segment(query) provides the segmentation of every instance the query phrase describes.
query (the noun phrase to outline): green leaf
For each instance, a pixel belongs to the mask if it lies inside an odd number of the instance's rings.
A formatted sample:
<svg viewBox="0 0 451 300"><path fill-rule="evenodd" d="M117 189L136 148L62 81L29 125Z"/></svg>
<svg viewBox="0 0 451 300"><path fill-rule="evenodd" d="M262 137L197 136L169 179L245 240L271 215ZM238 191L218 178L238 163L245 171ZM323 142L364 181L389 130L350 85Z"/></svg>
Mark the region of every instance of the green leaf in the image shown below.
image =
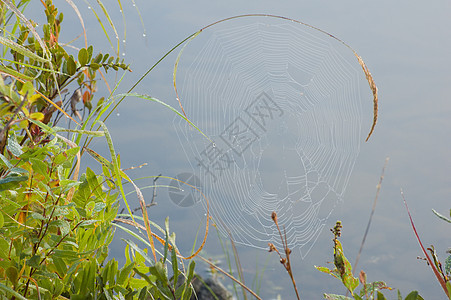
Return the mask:
<svg viewBox="0 0 451 300"><path fill-rule="evenodd" d="M90 66L92 70L97 71L100 67L100 65L96 63L91 63Z"/></svg>
<svg viewBox="0 0 451 300"><path fill-rule="evenodd" d="M5 185L11 182L19 182L26 181L28 178L28 176L19 176L16 174L11 174L6 177L2 179L0 179L0 191L7 189L6 186L2 186Z"/></svg>
<svg viewBox="0 0 451 300"><path fill-rule="evenodd" d="M95 204L93 210L93 212L100 212L104 210L106 206L106 204L102 202L98 202L96 203Z"/></svg>
<svg viewBox="0 0 451 300"><path fill-rule="evenodd" d="M148 262L153 265L154 263L154 261L141 249L132 241L127 239L123 239L130 247L131 248L137 252Z"/></svg>
<svg viewBox="0 0 451 300"><path fill-rule="evenodd" d="M133 269L135 265L135 263L133 262L123 267L120 271L119 275L117 279L117 284L120 285L124 284L126 280L130 275L130 273Z"/></svg>
<svg viewBox="0 0 451 300"><path fill-rule="evenodd" d="M2 154L0 154L0 158L2 163L9 169L13 168L14 167L13 164L11 164L7 158Z"/></svg>
<svg viewBox="0 0 451 300"><path fill-rule="evenodd" d="M147 286L144 286L140 291L138 298L139 300L144 299L146 299L147 290Z"/></svg>
<svg viewBox="0 0 451 300"><path fill-rule="evenodd" d="M335 272L330 269L326 267L316 266L314 266L316 269L322 272L333 276L334 277L339 279L340 277L335 274Z"/></svg>
<svg viewBox="0 0 451 300"><path fill-rule="evenodd" d="M51 180L50 179L48 169L46 162L41 159L33 158L31 158L29 159L33 167L34 172L35 172L41 175L45 178L47 182Z"/></svg>
<svg viewBox="0 0 451 300"><path fill-rule="evenodd" d="M360 296L363 297L367 294L374 294L375 292L376 291L384 289L388 289L391 290L391 289L385 282L381 281L375 281L377 282L368 283L362 288L360 292Z"/></svg>
<svg viewBox="0 0 451 300"><path fill-rule="evenodd" d="M30 96L34 94L35 90L33 85L31 81L28 81L24 83L19 93L22 95L28 94L28 96Z"/></svg>
<svg viewBox="0 0 451 300"><path fill-rule="evenodd" d="M60 229L62 235L64 236L70 232L70 225L67 221L63 220L55 220L49 223L50 226L54 226Z"/></svg>
<svg viewBox="0 0 451 300"><path fill-rule="evenodd" d="M377 291L377 300L386 300L386 297L379 291Z"/></svg>
<svg viewBox="0 0 451 300"><path fill-rule="evenodd" d="M92 57L93 51L93 47L91 44L90 47L89 45L87 49L88 55L88 61L90 61Z"/></svg>
<svg viewBox="0 0 451 300"><path fill-rule="evenodd" d="M4 213L0 212L0 228L2 228L4 224L4 219L3 214Z"/></svg>
<svg viewBox="0 0 451 300"><path fill-rule="evenodd" d="M74 59L72 55L71 54L67 60L67 73L71 76L75 74L77 69L77 67Z"/></svg>
<svg viewBox="0 0 451 300"><path fill-rule="evenodd" d="M103 57L103 56L100 52L99 55L98 53L94 59L93 59L91 63L95 63L98 64L102 61Z"/></svg>
<svg viewBox="0 0 451 300"><path fill-rule="evenodd" d="M8 278L13 284L14 285L16 285L18 280L18 269L13 266L11 266L6 269L6 274Z"/></svg>
<svg viewBox="0 0 451 300"><path fill-rule="evenodd" d="M80 63L81 67L85 66L88 62L89 58L89 56L88 52L86 48L81 48L78 54L78 62Z"/></svg>
<svg viewBox="0 0 451 300"><path fill-rule="evenodd" d="M179 274L178 266L177 255L175 250L175 246L174 248L173 246L171 254L171 259L173 274L173 278L174 282L173 285L176 286L177 286L177 282Z"/></svg>
<svg viewBox="0 0 451 300"><path fill-rule="evenodd" d="M17 141L15 134L12 134L8 136L8 148L14 156L19 156L23 154L22 147Z"/></svg>
<svg viewBox="0 0 451 300"><path fill-rule="evenodd" d="M38 255L34 255L29 259L27 261L27 265L32 267L34 268L38 268L40 265L41 257Z"/></svg>
<svg viewBox="0 0 451 300"><path fill-rule="evenodd" d="M130 284L135 288L141 288L150 284L151 286L155 286L156 277L153 275L152 274L149 276L142 272L136 268L133 268L134 271L145 280L134 278L130 278Z"/></svg>
<svg viewBox="0 0 451 300"><path fill-rule="evenodd" d="M66 276L67 272L67 266L63 259L59 258L61 257L55 257L55 255L52 259L56 269L60 277L62 277Z"/></svg>
<svg viewBox="0 0 451 300"><path fill-rule="evenodd" d="M419 295L418 296L418 292L417 291L413 291L407 295L405 299L406 300L417 300Z"/></svg>
<svg viewBox="0 0 451 300"><path fill-rule="evenodd" d="M156 276L158 280L160 280L163 284L168 283L167 271L166 270L165 266L162 262L158 261L154 264L154 266L149 267L149 269L150 273Z"/></svg>
<svg viewBox="0 0 451 300"><path fill-rule="evenodd" d="M33 219L40 220L44 220L45 222L46 218L41 214L36 212L31 212L30 215L31 218Z"/></svg>

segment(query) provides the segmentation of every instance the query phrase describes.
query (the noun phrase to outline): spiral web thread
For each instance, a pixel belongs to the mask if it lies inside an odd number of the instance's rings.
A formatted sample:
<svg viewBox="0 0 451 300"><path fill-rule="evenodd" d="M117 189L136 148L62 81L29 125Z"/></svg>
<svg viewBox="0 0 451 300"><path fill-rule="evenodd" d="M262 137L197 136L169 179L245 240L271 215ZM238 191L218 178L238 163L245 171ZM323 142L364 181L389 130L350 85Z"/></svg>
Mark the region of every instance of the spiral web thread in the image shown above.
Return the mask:
<svg viewBox="0 0 451 300"><path fill-rule="evenodd" d="M279 22L249 23L237 26L216 26L203 33L188 46L180 61L178 75L182 83L179 94L188 118L215 142L208 141L183 120L174 119L174 125L183 150L195 175L200 179L202 192L209 198L213 217L223 233L229 232L236 243L267 249L268 241L280 247L280 238L271 217L272 210L277 213L280 226L285 229L289 248L299 248L302 259L306 256L321 232L334 208L342 199L360 148L361 136L361 102L358 71L344 57L327 38L295 23Z"/></svg>

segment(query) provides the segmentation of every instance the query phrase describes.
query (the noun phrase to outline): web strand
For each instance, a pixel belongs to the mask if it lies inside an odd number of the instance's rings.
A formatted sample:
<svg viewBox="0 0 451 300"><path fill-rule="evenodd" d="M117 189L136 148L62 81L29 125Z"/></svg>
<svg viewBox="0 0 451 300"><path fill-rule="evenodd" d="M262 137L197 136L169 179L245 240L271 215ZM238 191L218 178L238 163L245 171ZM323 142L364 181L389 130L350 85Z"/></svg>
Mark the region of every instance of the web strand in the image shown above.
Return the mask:
<svg viewBox="0 0 451 300"><path fill-rule="evenodd" d="M256 23L238 19L235 26L218 24L203 31L185 50L179 64L179 80L183 83L178 91L181 102L191 121L212 139L213 143L205 140L185 122L175 118L174 125L182 148L195 175L201 180L203 193L210 199L213 218L221 221L217 223L222 232L230 231L236 242L260 248L267 248L268 242L280 246L277 229L271 219L271 212L276 210L280 225L285 228L289 247L299 249L304 258L318 237L335 207L342 199L358 154L362 138L361 127L361 105L358 67L349 63L336 48L344 45L333 43L312 30L295 23L284 20Z"/></svg>

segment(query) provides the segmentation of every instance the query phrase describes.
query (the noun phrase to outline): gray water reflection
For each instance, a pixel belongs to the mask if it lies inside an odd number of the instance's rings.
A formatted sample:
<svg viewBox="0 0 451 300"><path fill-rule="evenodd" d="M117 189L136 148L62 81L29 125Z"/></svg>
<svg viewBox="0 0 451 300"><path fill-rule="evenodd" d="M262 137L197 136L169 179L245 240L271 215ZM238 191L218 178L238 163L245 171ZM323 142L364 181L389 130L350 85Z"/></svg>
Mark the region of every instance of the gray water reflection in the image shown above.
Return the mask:
<svg viewBox="0 0 451 300"><path fill-rule="evenodd" d="M121 86L124 91L163 54L184 37L210 22L236 14L259 11L283 15L302 20L335 34L353 46L363 57L372 71L380 91L380 108L379 123L371 140L362 146L342 204L335 209L325 228L331 228L337 218L344 223L342 243L349 258L356 256L370 211L381 169L386 155L391 157L374 218L361 259L359 268L366 271L370 280L385 280L389 285L402 290L404 295L412 289L418 289L425 299L436 299L443 296L427 265L416 259L421 253L412 233L399 191L403 187L418 229L426 245L434 244L441 257L449 245L449 226L432 215L431 207L445 214L450 208L451 185L450 181L451 159L449 155L451 126L449 119L451 108L449 83L451 62L449 51L451 47L449 13L451 4L447 1L424 2L420 1L380 1L363 4L359 1L322 2L288 1L282 5L273 1L229 1L222 3L200 0L187 3L164 2L152 3L137 2L143 14L148 38L143 40L141 27L132 7L123 6L130 16L128 23L128 45L125 52L134 72L128 75L128 81ZM120 115L107 122L125 167L148 162L149 167L129 173L133 178L161 174L172 176L186 170L187 165L170 124L174 114L160 106L137 99L128 99L119 110ZM303 260L293 257L295 274L303 299L320 299L322 292L345 292L338 281L313 269L313 265L323 265L332 260L332 248L331 235L325 229L319 237L313 251ZM264 275L261 293L264 299L271 299L280 293L286 300L294 297L288 278L274 255L248 247L238 247L247 282L251 283L256 273L269 261ZM149 210L151 218L162 225L166 216L170 217L171 229L178 233L177 240L185 254L190 249L204 213L188 215L168 198L166 192L157 189L157 205ZM178 105L172 88L172 67L176 56L169 56L136 90L149 94L174 106ZM215 234L211 233L207 242L207 256L217 257L222 254ZM110 51L101 33L89 30L88 39L97 40L105 52ZM121 236L119 232L111 254L118 258L123 257ZM78 24L75 15L67 13L64 21ZM97 28L96 20L85 19L87 28ZM145 196L149 200L152 194L147 189ZM112 17L120 20L121 16L113 12ZM147 183L138 182L141 186L152 183L150 178ZM98 148L105 147L98 141Z"/></svg>

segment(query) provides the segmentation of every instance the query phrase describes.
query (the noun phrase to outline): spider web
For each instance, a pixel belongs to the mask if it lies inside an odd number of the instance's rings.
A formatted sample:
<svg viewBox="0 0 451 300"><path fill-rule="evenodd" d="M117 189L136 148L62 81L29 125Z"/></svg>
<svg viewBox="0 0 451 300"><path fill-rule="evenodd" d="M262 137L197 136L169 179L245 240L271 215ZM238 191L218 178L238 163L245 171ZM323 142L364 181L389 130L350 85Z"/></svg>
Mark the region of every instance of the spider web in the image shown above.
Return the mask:
<svg viewBox="0 0 451 300"><path fill-rule="evenodd" d="M270 242L280 247L280 236L270 214L275 210L281 228L285 228L288 246L299 249L302 259L309 252L335 207L342 199L363 139L361 130L362 108L360 90L361 76L357 65L351 63L353 58L341 44L320 32L293 22L260 17L257 22L244 18L210 27L189 43L180 59L177 73L179 98L189 119L214 142L204 138L186 122L176 118L173 123L192 172L201 181L200 188L209 200L213 218L222 233L231 235L235 242L260 248L267 249Z"/></svg>

